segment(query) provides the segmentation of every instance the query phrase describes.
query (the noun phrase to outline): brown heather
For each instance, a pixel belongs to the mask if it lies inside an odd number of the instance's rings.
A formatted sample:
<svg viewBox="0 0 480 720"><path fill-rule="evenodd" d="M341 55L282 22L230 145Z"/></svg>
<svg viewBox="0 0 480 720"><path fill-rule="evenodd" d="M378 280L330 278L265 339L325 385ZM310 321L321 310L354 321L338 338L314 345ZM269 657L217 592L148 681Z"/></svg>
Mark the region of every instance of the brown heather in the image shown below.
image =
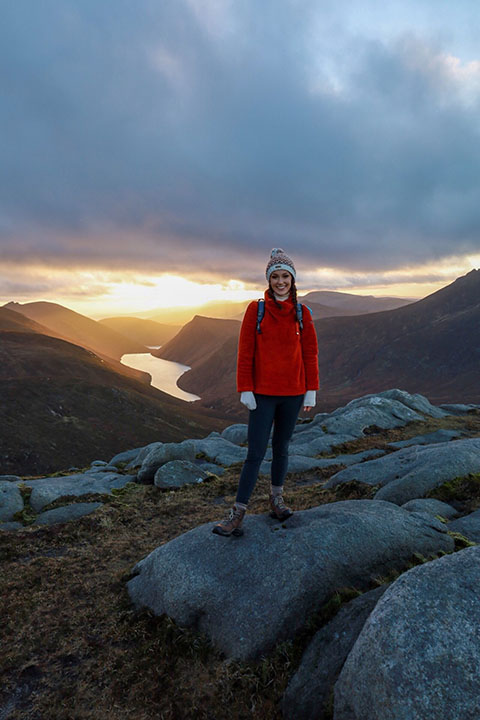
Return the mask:
<svg viewBox="0 0 480 720"><path fill-rule="evenodd" d="M79 720L97 718L104 720L219 720L227 716L242 720L280 720L282 695L312 634L335 614L342 602L356 595L356 590L342 587L294 641L277 646L275 653L254 663L228 661L199 634L179 627L166 617L157 618L147 611L136 612L130 602L125 585L136 562L162 543L199 525L217 520L234 499L238 475L238 467L218 478L176 491L162 492L151 486L129 485L113 497L104 497L105 505L98 512L69 524L0 534L0 566L2 578L2 644L0 698L0 717L10 720ZM298 510L341 499L372 497L376 489L354 484L329 492L321 487L326 478L339 468L288 476L286 500ZM443 427L462 428L471 436L480 434L480 414L413 424L403 429L374 434L343 449L353 451L379 446L379 441L402 439ZM258 483L250 506L253 513L268 512L268 483L264 477ZM473 492L469 507L480 505L479 482L460 483L462 494Z"/></svg>

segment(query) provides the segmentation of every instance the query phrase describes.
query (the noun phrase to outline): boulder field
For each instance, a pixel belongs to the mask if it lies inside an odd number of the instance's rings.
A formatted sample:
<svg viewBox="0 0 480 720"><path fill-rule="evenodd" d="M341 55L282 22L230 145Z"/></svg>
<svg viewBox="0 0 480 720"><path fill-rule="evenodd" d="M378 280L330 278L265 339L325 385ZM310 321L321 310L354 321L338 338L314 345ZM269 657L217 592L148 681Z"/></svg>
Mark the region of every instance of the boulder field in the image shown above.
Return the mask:
<svg viewBox="0 0 480 720"><path fill-rule="evenodd" d="M298 423L290 445L289 472L301 473L339 466L345 468L334 475L324 487L331 488L353 480L378 487L376 498L402 505L409 500L421 498L433 488L456 477L480 471L480 438L459 438L460 432L444 429L388 445L388 455L384 447L345 453L340 450L344 444L364 438L372 432L405 427L409 422L445 418L450 411L458 415L477 412L477 405L435 407L426 398L397 389L392 390L358 398L330 413L318 413L311 421ZM73 469L69 474L25 479L10 475L0 475L0 529L10 530L22 528L22 524L12 526L12 522L27 509L29 520L50 507L51 503L68 505L86 495L107 495L131 482L154 484L165 490L205 481L211 475L220 476L229 468L243 462L246 456L247 425L238 423L224 429L222 433L213 432L206 438L190 439L177 443L156 442L119 453L109 460L95 460L84 470ZM271 448L269 448L259 474L270 474ZM74 513L55 514L60 518L76 517L81 511L77 507ZM86 503L84 512L93 512Z"/></svg>
<svg viewBox="0 0 480 720"><path fill-rule="evenodd" d="M179 625L201 632L228 660L255 662L308 629L333 597L347 588L358 595L313 635L298 664L293 670L280 707L286 720L428 720L441 717L461 720L480 719L480 688L476 670L480 662L480 547L480 510L473 504L468 511L428 495L441 485L480 473L480 436L443 428L401 441L381 442L382 433L417 422L463 416L480 411L476 405L433 407L426 398L396 389L356 399L331 413L319 413L309 422L298 422L290 446L289 472L310 474L308 481L328 490L353 482L373 489L368 499L341 500L298 511L282 524L266 515L247 515L243 538L214 536L211 524L201 525L157 547L134 566L127 587L133 605L173 619ZM247 425L237 424L203 438L174 443L155 443L123 452L108 460L94 460L89 468L43 478L0 477L0 529L13 533L25 527L73 522L102 507L102 500L133 482L154 485L160 493L203 482L241 464L246 456ZM332 466L343 467L325 482L321 471ZM270 473L271 449L259 472Z"/></svg>

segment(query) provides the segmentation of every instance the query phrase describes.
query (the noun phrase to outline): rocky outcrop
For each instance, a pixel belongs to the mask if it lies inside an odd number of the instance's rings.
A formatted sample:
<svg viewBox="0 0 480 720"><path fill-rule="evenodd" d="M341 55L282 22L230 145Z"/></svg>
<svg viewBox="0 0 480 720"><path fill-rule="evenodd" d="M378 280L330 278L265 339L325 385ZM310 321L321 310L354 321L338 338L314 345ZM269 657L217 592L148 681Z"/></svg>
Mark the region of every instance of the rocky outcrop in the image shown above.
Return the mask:
<svg viewBox="0 0 480 720"><path fill-rule="evenodd" d="M480 547L472 547L414 568L400 576L386 591L368 618L345 663L335 687L334 720L437 720L441 718L476 720L480 717L480 697L478 679L480 636L480 601L478 591L480 580Z"/></svg>
<svg viewBox="0 0 480 720"><path fill-rule="evenodd" d="M366 587L373 577L395 569L403 569L414 552L430 555L453 549L453 542L439 521L407 512L392 504L378 501L359 500L335 503L296 513L283 526L265 515L248 517L245 524L245 535L241 538L225 538L212 534L212 525L203 525L159 547L136 565L134 578L128 583L129 594L137 607L148 607L157 615L167 614L181 624L205 632L217 647L229 657L241 659L255 658L271 650L278 641L292 638L312 613L319 609L337 588L345 586Z"/></svg>
<svg viewBox="0 0 480 720"><path fill-rule="evenodd" d="M221 436L227 440L236 444L247 444L248 424L235 424L226 428L222 431Z"/></svg>
<svg viewBox="0 0 480 720"><path fill-rule="evenodd" d="M418 498L420 499L411 500L401 506L404 509L413 512L425 512L435 516L439 516L448 520L452 519L458 515L457 510L447 503L441 501L433 498Z"/></svg>
<svg viewBox="0 0 480 720"><path fill-rule="evenodd" d="M102 503L98 502L91 503L76 503L52 509L39 514L36 518L34 522L35 525L50 525L68 522L72 521L89 514L102 507Z"/></svg>
<svg viewBox="0 0 480 720"><path fill-rule="evenodd" d="M21 493L19 489L15 483L4 480L0 482L0 521L12 521L14 514L23 510L24 505Z"/></svg>
<svg viewBox="0 0 480 720"><path fill-rule="evenodd" d="M244 461L247 454L247 448L240 446L221 436L217 433L213 433L205 439L195 440L195 449L196 453L203 455L210 461L222 465L228 466Z"/></svg>
<svg viewBox="0 0 480 720"><path fill-rule="evenodd" d="M212 474L207 472L200 466L185 460L173 460L161 466L155 474L154 481L154 485L161 489L167 489L178 488L188 484L194 484L205 481Z"/></svg>
<svg viewBox="0 0 480 720"><path fill-rule="evenodd" d="M174 460L186 460L192 462L195 458L195 443L191 440L186 440L180 443L157 443L146 455L145 459L143 460L137 477L140 482L153 482L156 471L163 465L168 462Z"/></svg>
<svg viewBox="0 0 480 720"><path fill-rule="evenodd" d="M480 543L480 509L449 523L448 529L454 532L459 532L473 542Z"/></svg>
<svg viewBox="0 0 480 720"><path fill-rule="evenodd" d="M283 699L283 715L286 720L317 720L327 716L330 695L345 661L369 615L388 586L383 585L352 600L342 607L335 617L316 634L303 655L300 666L290 681Z"/></svg>
<svg viewBox="0 0 480 720"><path fill-rule="evenodd" d="M389 446L393 448L398 449L415 445L422 445L435 444L443 442L447 442L451 440L460 438L462 434L460 431L440 429L434 432L421 435L405 440L390 443Z"/></svg>
<svg viewBox="0 0 480 720"><path fill-rule="evenodd" d="M384 457L372 460L343 470L336 474L327 482L326 487L330 488L353 480L375 486L380 486L380 490L376 493L375 498L402 505L411 499L423 497L431 490L452 479L472 473L480 472L480 438L470 438L429 446L415 446L403 449Z"/></svg>
<svg viewBox="0 0 480 720"><path fill-rule="evenodd" d="M456 415L463 415L480 411L480 405L476 404L466 404L459 403L455 404L441 404L439 407L449 414Z"/></svg>
<svg viewBox="0 0 480 720"><path fill-rule="evenodd" d="M30 505L33 510L38 513L45 507L60 498L74 496L76 497L89 494L108 494L114 489L120 489L132 480L131 476L112 473L90 474L82 473L59 477L49 477L23 481L24 485L31 488Z"/></svg>

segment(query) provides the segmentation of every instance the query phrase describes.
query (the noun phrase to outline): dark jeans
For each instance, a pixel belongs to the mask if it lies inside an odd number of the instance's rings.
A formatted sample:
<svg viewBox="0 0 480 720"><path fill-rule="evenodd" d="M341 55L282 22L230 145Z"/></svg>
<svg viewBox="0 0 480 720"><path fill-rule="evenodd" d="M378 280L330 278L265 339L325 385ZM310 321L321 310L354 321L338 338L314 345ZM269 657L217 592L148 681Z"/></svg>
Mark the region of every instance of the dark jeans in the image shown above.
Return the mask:
<svg viewBox="0 0 480 720"><path fill-rule="evenodd" d="M240 477L236 501L247 505L257 480L259 468L264 458L271 430L273 423L271 479L272 485L277 486L283 485L288 465L288 445L291 438L304 397L304 395L288 396L276 396L255 394L257 406L255 410L249 412L248 435L248 453Z"/></svg>

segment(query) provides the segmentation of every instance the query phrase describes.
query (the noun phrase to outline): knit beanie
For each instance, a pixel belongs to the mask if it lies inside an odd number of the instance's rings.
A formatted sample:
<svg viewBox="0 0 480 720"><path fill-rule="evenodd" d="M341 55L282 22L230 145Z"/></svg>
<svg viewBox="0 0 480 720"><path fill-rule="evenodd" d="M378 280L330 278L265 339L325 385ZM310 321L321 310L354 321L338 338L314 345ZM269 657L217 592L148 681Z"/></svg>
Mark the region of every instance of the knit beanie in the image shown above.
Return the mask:
<svg viewBox="0 0 480 720"><path fill-rule="evenodd" d="M266 268L266 277L268 281L271 274L276 270L285 270L291 273L295 281L296 277L296 271L292 260L286 254L282 248L273 248L271 252L271 256Z"/></svg>

